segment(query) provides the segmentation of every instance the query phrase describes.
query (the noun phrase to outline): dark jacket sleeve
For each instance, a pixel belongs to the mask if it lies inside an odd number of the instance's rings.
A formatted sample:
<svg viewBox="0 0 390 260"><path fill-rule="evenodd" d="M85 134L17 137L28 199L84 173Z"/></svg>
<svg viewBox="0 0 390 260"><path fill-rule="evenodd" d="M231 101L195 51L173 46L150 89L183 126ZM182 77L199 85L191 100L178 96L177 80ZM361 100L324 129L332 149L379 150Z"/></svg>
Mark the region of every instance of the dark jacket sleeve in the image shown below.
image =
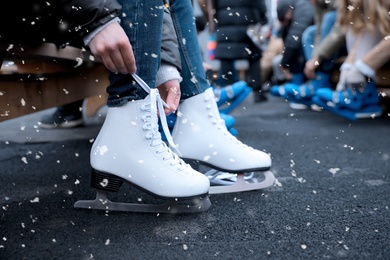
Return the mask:
<svg viewBox="0 0 390 260"><path fill-rule="evenodd" d="M17 42L31 44L38 44L44 42L52 42L58 45L76 43L82 43L82 38L87 34L115 17L119 16L121 9L121 5L115 0L60 0L56 1L36 0L12 0L2 2L0 10L0 30L1 40L12 43Z"/></svg>
<svg viewBox="0 0 390 260"><path fill-rule="evenodd" d="M63 16L63 20L67 23L70 31L77 33L81 37L83 37L98 27L106 23L112 19L119 16L121 9L121 5L115 0L95 0L91 1L79 0L62 0L62 5L58 6L62 10Z"/></svg>
<svg viewBox="0 0 390 260"><path fill-rule="evenodd" d="M282 61L281 62L281 66L286 67L293 62L292 61L296 56L297 53L300 53L302 33L306 28L314 23L314 12L311 4L305 0L297 1L294 7L293 16L290 26L284 37L284 46L285 48Z"/></svg>
<svg viewBox="0 0 390 260"><path fill-rule="evenodd" d="M262 25L266 25L268 22L267 11L267 7L265 1L266 0L258 0L259 6L258 11L259 9L260 22Z"/></svg>

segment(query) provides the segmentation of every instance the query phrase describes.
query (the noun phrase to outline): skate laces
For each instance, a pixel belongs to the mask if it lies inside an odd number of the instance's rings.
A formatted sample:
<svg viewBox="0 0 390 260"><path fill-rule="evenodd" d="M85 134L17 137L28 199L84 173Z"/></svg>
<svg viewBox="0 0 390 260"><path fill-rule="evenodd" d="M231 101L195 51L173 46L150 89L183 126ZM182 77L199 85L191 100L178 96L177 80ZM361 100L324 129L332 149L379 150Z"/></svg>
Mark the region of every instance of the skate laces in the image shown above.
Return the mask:
<svg viewBox="0 0 390 260"><path fill-rule="evenodd" d="M230 133L227 128L224 120L219 116L219 112L218 108L216 109L215 110L216 105L210 103L214 102L213 98L206 94L204 100L206 104L206 107L208 111L208 116L212 119L212 123L220 130L222 131L222 134L227 135L231 141L247 149L255 149L243 143Z"/></svg>
<svg viewBox="0 0 390 260"><path fill-rule="evenodd" d="M142 106L142 109L151 113L144 119L146 123L143 128L148 131L146 138L152 139L151 146L158 147L156 151L158 154L165 153L163 157L163 161L169 161L170 166L177 166L179 170L184 170L187 166L182 159L180 159L178 155L181 155L177 147L174 143L167 124L166 116L164 112L164 106L169 107L162 99L157 89L151 89L138 75L134 74L132 75L135 80L150 96L150 100ZM165 135L170 146L169 147L162 141L160 131L159 133L158 119L158 115L160 118L162 127Z"/></svg>
<svg viewBox="0 0 390 260"><path fill-rule="evenodd" d="M343 103L347 105L351 103L355 96L356 96L357 92L355 89L348 85L347 85L345 89L340 91L334 91L332 94L332 102L336 104Z"/></svg>

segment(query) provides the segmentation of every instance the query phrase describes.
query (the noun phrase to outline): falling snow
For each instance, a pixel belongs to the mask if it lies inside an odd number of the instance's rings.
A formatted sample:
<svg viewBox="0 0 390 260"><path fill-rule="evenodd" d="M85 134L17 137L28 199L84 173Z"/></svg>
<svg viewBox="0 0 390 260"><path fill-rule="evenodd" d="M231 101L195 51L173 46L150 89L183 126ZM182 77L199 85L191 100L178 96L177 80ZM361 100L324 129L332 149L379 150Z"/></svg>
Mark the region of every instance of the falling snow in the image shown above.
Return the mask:
<svg viewBox="0 0 390 260"><path fill-rule="evenodd" d="M330 168L329 171L330 172L334 175L341 170L339 169L341 168Z"/></svg>
<svg viewBox="0 0 390 260"><path fill-rule="evenodd" d="M83 63L83 59L78 57L77 59L76 57L76 60L77 64L73 67L76 68L82 65Z"/></svg>
<svg viewBox="0 0 390 260"><path fill-rule="evenodd" d="M109 150L107 146L103 145L104 146L101 146L97 148L97 152L99 155L103 155L109 151L107 150Z"/></svg>
<svg viewBox="0 0 390 260"><path fill-rule="evenodd" d="M273 196L276 198L283 192L279 191L286 189L286 191L290 188L289 185L285 185L285 188L281 189L276 189L279 193L273 193L273 189L269 194L261 193L260 198L256 198L253 204L250 201L251 196L255 193L249 193L248 197L244 197L248 194L242 194L244 199L233 197L233 201L238 207L245 202L247 202L248 208L256 208L254 209L260 208L263 210L262 206L271 212L266 211L261 211L262 215L261 215L260 219L256 219L256 224L263 225L265 226L261 229L262 231L265 227L265 231L269 237L276 236L280 233L280 229L284 229L283 232L289 231L296 230L296 227L293 222L288 222L288 218L284 219L283 217L282 220L286 222L279 222L282 224L277 226L273 226L272 218L273 210L278 211L278 205L269 208L267 204L271 204L271 201L269 200L262 201L262 199L270 198ZM220 220L216 214L218 207L225 207L224 203L229 204L227 203L232 203L231 198L225 200L223 196L215 196L215 206L214 213L212 210L209 214L201 215L200 217L203 223L207 223L210 225L203 228L199 228L199 230L197 230L192 226L185 224L180 223L180 216L179 221L175 221L172 229L176 227L180 227L180 228L184 227L189 228L188 230L176 229L177 232L172 236L168 238L172 240L176 240L175 243L167 243L169 246L174 244L179 246L178 247L185 251L189 250L191 245L183 243L183 237L186 237L186 239L192 238L191 235L198 231L199 238L197 239L201 238L208 239L208 236L201 233L203 232L205 233L209 231L209 228L219 223ZM327 187L319 186L313 186L313 182L317 185L316 178L318 176L304 175L304 170L302 170L307 168L302 167L302 162L297 158L298 165L296 165L295 161L291 159L289 162L290 170L287 166L287 170L282 172L282 171L279 172L280 176L280 180L284 180L282 178L287 176L291 180L290 173L293 178L294 176L294 181L297 182L300 187L304 187L306 186L309 188L304 191L304 195L308 195L311 199L315 199L319 200L322 195L326 192ZM52 184L48 185L53 192L53 194L59 194L63 195L64 193L68 195L72 195L72 200L76 195L73 193L79 193L77 196L81 194L80 190L84 191L84 187L79 184L84 184L88 181L84 181L83 177L81 177L81 174L75 175L71 175L70 171L64 171L70 174L68 175L61 175L63 172L55 176L57 183L60 175L63 181L59 184L54 184L54 189ZM334 230L332 225L332 232L337 233L337 231L341 231L341 235L339 237L335 238L331 241L325 241L326 238L324 237L324 241L318 241L318 246L316 250L321 246L326 247L326 249L329 253L328 255L324 255L327 257L333 253L331 248L330 243L337 244L338 250L342 251L349 250L349 246L347 246L348 242L352 241L354 240L349 240L348 235L352 235L352 233L354 237L357 234L353 234L356 228L354 225L356 223L349 222L347 223L345 222L336 227L338 228ZM23 201L18 202L13 196L9 195L11 197L4 197L4 200L11 205L11 206L7 205L2 206L3 210L4 210L4 214L8 213L10 208L11 208L12 204L22 209L22 207L26 204L32 208L31 204L25 203L25 201L32 203L40 203L40 197L34 197L38 193L42 198L42 202L46 202L46 197L42 195L42 190L37 190L34 196L29 196ZM35 236L40 233L44 229L40 227L34 227L37 229L31 229L33 224L29 223L28 214L24 217L27 217L27 222L25 218L24 221L26 222L21 222L19 221L15 222L15 226L18 228L17 235L21 237L27 237L26 234L27 232L31 237L33 233ZM42 165L46 158L46 157L51 156L47 152L44 157L43 152L35 152L29 151L22 157L20 159L24 164L29 164L28 159L30 159L30 164L37 163L41 163ZM314 242L316 242L316 239L310 240L310 238L306 238L298 236L299 240L293 244L293 248L297 249L307 250L300 253L302 254L309 253L314 247ZM374 190L374 188L380 187L386 184L386 182L380 179L381 177L376 176L372 177L367 177L373 179L361 179L357 182L351 183L351 186L356 187L356 183L363 184L366 186L372 186ZM323 213L318 210L318 205L308 201L312 206L304 204L301 208L301 211L308 215L314 215L318 218L318 213ZM85 225L85 229L81 228L80 220L78 217L76 222L66 220L66 224L70 223L73 229L81 230L89 235L96 235L87 230L90 224L88 221L88 225ZM45 243L50 242L50 238L52 242L58 245L50 245L48 246L56 247L64 242L60 237L56 238L51 238L57 234L50 233L51 230L45 230L43 231L48 233L48 237L45 237ZM312 223L306 221L310 220L302 218L303 219L296 219L299 220L300 227L305 227L302 229L310 229L315 228L313 227L319 223L316 222L320 219L311 219ZM366 212L362 212L367 209L361 208L358 209L362 214L368 212L371 214L378 214L383 208L371 206ZM104 242L105 246L111 245L111 247L115 245L111 243L110 239L100 237L97 239L97 237L92 237L91 240L99 241L100 245ZM99 146L94 152L100 155L106 155L109 151L108 146ZM363 195L356 195L348 194L346 197L351 200L352 197L354 199L353 203L356 205L363 199ZM378 153L378 157L379 157L382 163L387 163L390 159L390 153ZM346 144L338 143L337 147L339 148L340 146L344 149L347 149L354 152L355 148L353 146ZM20 246L24 248L32 246L28 243L24 243L18 242L16 244L19 251L27 251L27 249L21 250ZM7 240L11 241L12 237L7 238L6 236L2 237L3 244L4 245L0 244L0 249L8 247ZM289 119L297 121L297 117L301 118L301 112L295 113L289 113ZM216 151L203 156L203 160L207 162L213 157L217 155ZM387 231L379 228L373 227L366 228L369 233L370 232L380 233L380 231L385 232ZM54 158L50 157L51 162L55 161L58 163L62 162L58 158L64 161L63 165L66 165L66 161L65 158L59 156ZM38 222L39 225L42 221L41 216L37 217L30 215L32 223ZM330 168L328 171L334 176L342 170L339 168ZM318 159L314 159L309 156L305 162L314 162L319 165L322 162ZM244 229L240 229L241 235L250 236L251 232L245 228ZM209 232L209 240L218 239L218 234L212 233L214 232ZM106 187L109 183L108 179L103 179L100 183L101 187ZM84 251L84 258L94 258L94 255L89 252ZM322 165L316 167L320 168L327 163L325 159L316 153L315 157L323 159ZM83 64L83 60L80 58L76 58L77 65L76 63L75 68L80 66ZM22 107L27 105L31 108L31 104L26 104L26 102L23 98L19 100ZM267 248L262 248L262 254L271 255L271 251L266 249ZM213 255L222 258L222 252L217 251L216 252L214 248ZM274 186L281 187L283 186L281 182L276 178ZM79 186L72 186L76 191L69 190L68 187L61 187L67 185L72 185L72 183ZM120 222L123 217L124 216L119 214L114 216L115 219ZM79 159L71 158L74 160L80 160L80 156L84 154L74 153L74 157ZM242 15L237 12L230 12L229 15L239 17ZM196 75L192 75L190 80L194 83L198 82L195 76ZM183 119L181 122L184 124L190 124L191 121L186 120L188 119ZM222 223L224 228L231 228L231 230L236 231L236 229L225 225L227 223ZM150 56L157 59L160 56L152 52ZM298 183L306 183L306 179L299 175L303 175L307 178L308 185L301 185ZM138 159L137 162L139 164L146 164L143 159ZM28 126L21 126L20 129L22 131L28 130ZM295 41L299 41L300 37L296 35L292 36ZM257 253L261 251L254 251L259 248L254 249L246 249L252 253L254 252ZM134 214L135 215L131 215L131 218L137 221L138 215ZM180 39L185 46L188 41L184 38ZM143 200L141 197L137 197L136 200L142 204ZM244 49L248 54L252 53L250 49L246 48ZM293 136L295 135L287 132L284 134L287 136ZM349 4L348 9L351 11L355 9ZM33 127L39 133L39 125ZM68 90L63 89L64 94L69 94ZM0 96L3 96L7 93L0 91ZM68 204L70 200L69 197L65 197L66 201ZM47 78L41 77L37 79L43 81ZM64 205L56 205L54 206L62 207L61 209L63 211ZM92 55L88 58L93 61L95 59ZM18 163L25 168L29 168L22 164L18 160ZM134 121L130 123L134 126L138 124ZM8 49L12 49L14 46L9 44ZM213 148L215 145L210 143L209 148ZM76 249L69 246L68 251ZM181 115L179 111L177 114L178 117L182 117L182 113ZM135 26L135 24L129 24L129 28ZM234 163L236 161L233 159L229 159L229 161ZM386 40L390 40L390 36L386 36ZM90 139L89 142L92 143L94 142L94 139ZM36 162L30 158L35 158L35 160L41 160ZM128 178L129 179L133 178L129 173ZM317 235L313 230L312 234L313 236ZM294 130L289 129L290 133L296 133L292 131ZM340 140L343 138L335 137L335 139ZM247 217L251 217L256 218L253 216L248 214ZM94 227L92 232L96 232L96 228ZM148 28L148 24L145 23L144 26ZM386 205L385 209L387 210L390 208ZM249 209L248 212L243 211L243 215L249 212ZM342 136L345 131L340 131ZM292 209L286 209L286 212L291 213L288 211ZM77 10L80 8L74 7L72 8ZM272 202L278 202L275 198ZM347 210L342 214L348 214ZM155 216L161 216L158 212ZM193 252L185 252L186 255ZM161 223L155 224L160 226L162 221L159 222ZM127 15L123 13L122 16L124 17ZM316 61L315 65L318 66L318 62ZM96 218L96 215L92 215L93 218ZM31 22L32 26L36 22ZM145 55L149 56L149 53L145 53ZM243 106L243 111L247 110ZM353 153L347 151L349 155ZM264 214L264 212L267 212L271 214ZM126 223L128 223L128 219L126 217ZM345 224L352 225L350 226L345 226ZM165 214L162 214L161 220ZM315 175L315 171L313 174L311 172L310 174ZM230 10L229 6L226 10ZM19 184L15 182L15 186ZM26 212L24 208L22 212ZM107 212L105 216L109 216ZM166 217L163 221L167 221ZM345 258L349 257L345 254ZM4 143L9 144L9 141ZM98 216L99 219L103 216ZM353 192L360 192L357 190ZM295 199L291 196L293 201ZM310 244L308 246L305 242ZM288 154L289 150L285 153ZM324 226L329 229L330 227ZM329 0L325 1L329 3ZM381 95L385 95L383 92ZM80 180L75 178L81 178ZM289 192L287 196L290 196ZM80 248L83 245L79 245ZM109 248L105 248L106 251ZM90 218L91 214L88 215ZM129 234L134 235L130 232ZM125 238L126 234L123 235ZM19 158L17 156L17 161ZM284 162L286 165L286 162L287 160ZM338 164L334 163L337 165L342 165ZM34 199L29 199L33 197ZM334 222L330 224L335 224ZM257 227L254 225L255 229ZM57 243L57 238L59 242ZM213 243L215 241L210 241ZM308 181L311 180L311 183ZM11 204L8 201L12 202ZM139 218L142 219L142 216ZM68 154L72 154L72 152ZM127 173L123 174L126 175ZM153 222L150 223L154 224ZM179 225L182 224L183 226ZM350 233L343 233L348 232ZM347 171L347 169L344 170ZM193 249L193 247L190 248Z"/></svg>
<svg viewBox="0 0 390 260"><path fill-rule="evenodd" d="M29 201L32 203L38 203L39 201L39 197L36 197L32 200Z"/></svg>

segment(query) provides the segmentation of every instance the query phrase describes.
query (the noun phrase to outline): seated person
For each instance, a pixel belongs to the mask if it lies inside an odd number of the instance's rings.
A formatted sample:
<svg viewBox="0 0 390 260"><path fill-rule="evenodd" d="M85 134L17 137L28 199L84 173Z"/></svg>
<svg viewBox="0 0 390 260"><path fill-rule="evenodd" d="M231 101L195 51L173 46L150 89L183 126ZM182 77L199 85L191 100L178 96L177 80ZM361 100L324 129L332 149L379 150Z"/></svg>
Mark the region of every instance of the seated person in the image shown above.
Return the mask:
<svg viewBox="0 0 390 260"><path fill-rule="evenodd" d="M349 0L343 0L338 9L340 15L338 21L341 26L346 30L346 36L348 55L345 60L340 69L340 76L336 91L329 89L321 89L317 90L316 95L313 99L313 102L327 110L349 119L354 120L360 118L370 118L381 115L382 110L379 104L379 97L376 89L375 78L376 71L386 63L389 59L390 53L388 36L390 35L390 19L388 13L390 9L389 1L385 0L381 0L374 3L373 1L354 1L352 8Z"/></svg>

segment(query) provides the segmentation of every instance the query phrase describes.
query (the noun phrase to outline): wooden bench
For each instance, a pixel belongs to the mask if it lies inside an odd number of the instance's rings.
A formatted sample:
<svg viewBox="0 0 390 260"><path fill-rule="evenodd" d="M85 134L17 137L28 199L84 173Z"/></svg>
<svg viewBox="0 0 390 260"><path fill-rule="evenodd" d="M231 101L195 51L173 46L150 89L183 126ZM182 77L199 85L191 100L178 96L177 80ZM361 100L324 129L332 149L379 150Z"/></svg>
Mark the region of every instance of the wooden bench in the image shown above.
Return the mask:
<svg viewBox="0 0 390 260"><path fill-rule="evenodd" d="M73 102L79 100L87 99L87 107L92 108L86 113L90 115L98 108L106 102L107 95L106 88L109 84L107 71L104 65L95 61L90 53L84 50L68 46L60 49L54 44L46 43L36 47L26 47L7 45L0 45L0 60L3 60L0 72L0 122L45 109Z"/></svg>

